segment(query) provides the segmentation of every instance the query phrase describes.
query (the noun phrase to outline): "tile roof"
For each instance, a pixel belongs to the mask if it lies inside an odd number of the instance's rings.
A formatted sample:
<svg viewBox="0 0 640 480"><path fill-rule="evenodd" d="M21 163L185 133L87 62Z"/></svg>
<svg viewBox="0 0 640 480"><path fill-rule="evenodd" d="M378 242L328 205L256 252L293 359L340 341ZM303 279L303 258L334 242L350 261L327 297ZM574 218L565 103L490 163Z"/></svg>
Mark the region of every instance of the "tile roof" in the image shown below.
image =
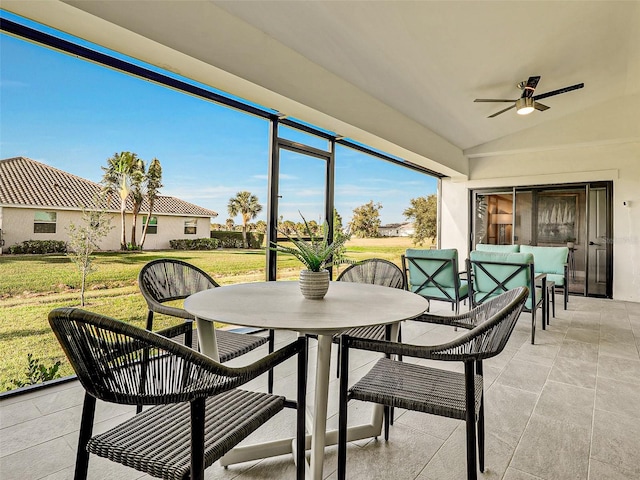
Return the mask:
<svg viewBox="0 0 640 480"><path fill-rule="evenodd" d="M0 160L0 206L34 206L50 208L79 209L83 206L89 208L103 208L114 211L119 211L119 203L117 198L112 199L110 205L106 205L106 200L96 201L101 190L101 185L25 157L15 157L7 159ZM170 196L158 196L154 204L154 213L161 214L188 215L215 217L219 213ZM146 199L142 204L141 214L148 210ZM129 199L127 209L131 211L131 203Z"/></svg>

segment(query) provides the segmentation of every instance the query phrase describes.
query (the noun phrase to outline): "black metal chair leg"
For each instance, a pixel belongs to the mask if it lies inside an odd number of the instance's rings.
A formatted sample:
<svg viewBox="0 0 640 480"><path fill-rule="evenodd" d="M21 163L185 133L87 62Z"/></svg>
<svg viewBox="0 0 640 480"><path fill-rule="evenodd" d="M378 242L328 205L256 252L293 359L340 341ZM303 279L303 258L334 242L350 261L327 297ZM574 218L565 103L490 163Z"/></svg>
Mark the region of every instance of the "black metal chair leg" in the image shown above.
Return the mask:
<svg viewBox="0 0 640 480"><path fill-rule="evenodd" d="M474 364L471 360L465 363L465 387L466 427L467 471L467 480L477 480L476 451L476 433L475 410Z"/></svg>
<svg viewBox="0 0 640 480"><path fill-rule="evenodd" d="M269 330L268 349L269 353L273 353L275 349L275 330ZM268 370L268 393L271 394L273 393L273 388L274 378L273 369Z"/></svg>
<svg viewBox="0 0 640 480"><path fill-rule="evenodd" d="M534 344L535 340L535 336L536 318L536 310L537 310L534 305L533 308L531 312L532 320L532 329L531 340L531 344Z"/></svg>
<svg viewBox="0 0 640 480"><path fill-rule="evenodd" d="M306 440L306 395L307 373L307 363L308 341L305 336L305 346L304 351L298 354L298 378L297 401L297 420L296 443L296 480L304 480L306 472L305 464L306 460L305 452Z"/></svg>
<svg viewBox="0 0 640 480"><path fill-rule="evenodd" d="M205 421L205 398L199 398L192 401L190 410L191 414L191 471L190 480L204 480L204 457Z"/></svg>
<svg viewBox="0 0 640 480"><path fill-rule="evenodd" d="M385 441L388 441L389 437L390 412L390 407L385 405L383 409L384 427L384 437Z"/></svg>
<svg viewBox="0 0 640 480"><path fill-rule="evenodd" d="M480 404L477 422L477 432L478 452L479 468L481 472L484 472L485 466L485 435L484 412L484 390L483 390L480 401ZM483 375L483 366L481 361L478 361L476 365L476 373L481 376Z"/></svg>
<svg viewBox="0 0 640 480"><path fill-rule="evenodd" d="M89 453L87 450L87 446L92 434L93 425L95 414L96 399L87 393L85 393L82 414L77 451L74 478L76 480L86 480L88 472Z"/></svg>
<svg viewBox="0 0 640 480"><path fill-rule="evenodd" d="M346 480L346 461L347 439L347 429L348 375L348 362L349 352L344 347L342 338L339 348L343 350L341 360L341 368L343 371L340 380L339 413L338 456L338 480Z"/></svg>
<svg viewBox="0 0 640 480"><path fill-rule="evenodd" d="M149 310L147 318L146 329L151 331L152 330L153 318L154 312L151 310Z"/></svg>

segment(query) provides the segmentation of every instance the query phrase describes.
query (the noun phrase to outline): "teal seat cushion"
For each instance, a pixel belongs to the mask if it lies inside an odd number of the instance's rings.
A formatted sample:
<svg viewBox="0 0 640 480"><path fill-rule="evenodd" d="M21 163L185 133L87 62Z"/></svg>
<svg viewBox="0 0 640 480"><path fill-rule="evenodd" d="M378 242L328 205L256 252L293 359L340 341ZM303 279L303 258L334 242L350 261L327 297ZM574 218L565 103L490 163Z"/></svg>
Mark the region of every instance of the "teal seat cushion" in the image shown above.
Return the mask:
<svg viewBox="0 0 640 480"><path fill-rule="evenodd" d="M519 248L521 252L533 254L534 258L536 272L542 273L553 274L563 276L564 274L564 266L568 260L569 249L566 246L562 247L548 247L523 245Z"/></svg>
<svg viewBox="0 0 640 480"><path fill-rule="evenodd" d="M480 243L475 246L477 251L497 252L504 253L516 253L520 252L520 245L517 244L513 245L504 245L484 244Z"/></svg>

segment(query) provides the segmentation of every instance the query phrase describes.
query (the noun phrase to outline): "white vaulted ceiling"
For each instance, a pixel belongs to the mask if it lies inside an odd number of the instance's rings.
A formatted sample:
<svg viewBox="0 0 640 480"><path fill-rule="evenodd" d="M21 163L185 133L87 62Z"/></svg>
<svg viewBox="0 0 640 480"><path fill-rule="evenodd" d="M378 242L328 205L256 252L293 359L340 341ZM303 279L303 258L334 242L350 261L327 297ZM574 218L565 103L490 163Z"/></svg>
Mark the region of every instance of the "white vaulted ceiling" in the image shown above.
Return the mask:
<svg viewBox="0 0 640 480"><path fill-rule="evenodd" d="M490 1L163 1L44 1L20 2L5 0L3 8L168 69L274 109L453 176L468 173L468 159L497 149L508 150L546 148L564 143L614 142L640 138L640 2L636 1ZM532 75L541 75L536 94L583 82L585 88L544 100L551 109L522 117L512 110L492 119L486 118L506 104L474 103L475 98L517 98L520 94L516 84Z"/></svg>

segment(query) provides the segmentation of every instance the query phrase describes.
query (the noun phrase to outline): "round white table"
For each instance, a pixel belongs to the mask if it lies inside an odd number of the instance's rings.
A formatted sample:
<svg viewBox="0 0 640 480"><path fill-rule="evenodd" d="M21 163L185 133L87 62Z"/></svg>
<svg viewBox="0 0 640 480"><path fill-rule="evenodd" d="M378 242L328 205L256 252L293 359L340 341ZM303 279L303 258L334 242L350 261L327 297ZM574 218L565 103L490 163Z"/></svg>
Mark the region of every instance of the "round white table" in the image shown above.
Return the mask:
<svg viewBox="0 0 640 480"><path fill-rule="evenodd" d="M293 331L318 335L315 399L311 440L311 460L310 471L312 480L321 480L326 440L326 424L332 338L335 334L351 328L385 324L397 325L400 321L413 318L428 310L428 301L419 295L403 290L375 285L345 282L331 282L327 295L321 300L308 300L302 296L297 282L278 281L237 284L201 291L187 298L183 308L196 317L197 330L201 351L214 359L218 358L214 322L269 329ZM362 431L369 436L377 436L380 432L382 417L380 408L374 415L375 428ZM226 460L226 464L258 458L248 454ZM274 455L284 453L277 448L262 448L263 453L269 451ZM350 434L350 440L354 439L356 434ZM368 435L372 430L375 435Z"/></svg>

